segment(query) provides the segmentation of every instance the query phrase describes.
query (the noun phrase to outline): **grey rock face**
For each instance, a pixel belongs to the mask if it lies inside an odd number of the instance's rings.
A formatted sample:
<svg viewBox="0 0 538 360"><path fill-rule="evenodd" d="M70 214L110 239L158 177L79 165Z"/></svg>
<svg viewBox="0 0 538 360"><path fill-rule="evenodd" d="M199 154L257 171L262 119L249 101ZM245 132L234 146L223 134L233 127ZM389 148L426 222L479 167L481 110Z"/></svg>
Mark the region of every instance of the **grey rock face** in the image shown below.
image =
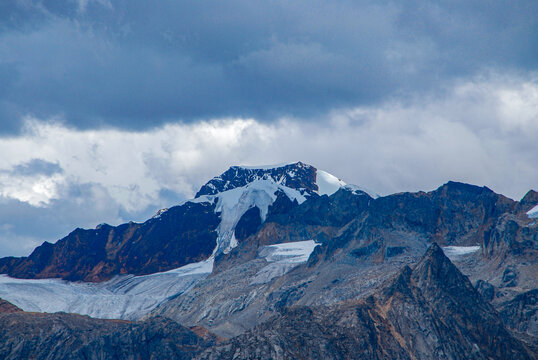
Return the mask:
<svg viewBox="0 0 538 360"><path fill-rule="evenodd" d="M503 286L508 287L515 287L517 284L517 274L516 270L512 267L511 268L510 266L505 268L502 275L502 280Z"/></svg>
<svg viewBox="0 0 538 360"><path fill-rule="evenodd" d="M478 280L476 284L475 285L476 290L480 293L485 300L489 301L493 300L493 299L495 295L495 287L488 282L483 280Z"/></svg>
<svg viewBox="0 0 538 360"><path fill-rule="evenodd" d="M406 267L394 278L372 295L362 300L349 301L330 307L292 307L242 335L202 353L199 359L509 359L531 359L531 353L505 329L497 313L474 289L471 284L444 255L441 249L434 244L423 258L413 269Z"/></svg>
<svg viewBox="0 0 538 360"><path fill-rule="evenodd" d="M534 289L518 295L511 300L501 304L499 307L499 312L504 323L507 327L528 343L538 355L538 289Z"/></svg>
<svg viewBox="0 0 538 360"><path fill-rule="evenodd" d="M255 180L264 179L262 180L270 179L285 186L295 189L302 190L303 194L314 194L318 189L316 182L316 168L310 165L300 162L275 167L263 168L252 168L236 166L232 167L222 174L212 179L201 188L196 195L196 197L204 195L213 195L217 193L244 186Z"/></svg>
<svg viewBox="0 0 538 360"><path fill-rule="evenodd" d="M156 318L145 322L132 322L117 320L100 320L74 314L57 313L53 314L31 313L20 313L0 314L0 358L8 360L23 359L53 360L90 359L127 359L131 360L146 359L191 359L201 350L215 344L214 340L201 337L190 330L170 320Z"/></svg>

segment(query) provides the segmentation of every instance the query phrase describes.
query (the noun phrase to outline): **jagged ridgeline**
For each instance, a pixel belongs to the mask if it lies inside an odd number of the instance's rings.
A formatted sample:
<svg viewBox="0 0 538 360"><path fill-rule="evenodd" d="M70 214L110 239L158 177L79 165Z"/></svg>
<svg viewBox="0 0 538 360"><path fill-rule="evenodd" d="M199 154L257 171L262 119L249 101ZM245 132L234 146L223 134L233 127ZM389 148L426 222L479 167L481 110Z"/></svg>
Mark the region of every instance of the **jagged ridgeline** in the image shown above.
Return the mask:
<svg viewBox="0 0 538 360"><path fill-rule="evenodd" d="M538 348L538 321L536 302L538 263L538 193L530 190L521 201L514 201L485 187L449 182L433 191L380 196L301 162L275 166L233 167L204 184L193 199L161 211L143 223L130 223L114 226L103 224L94 229L77 229L55 243L43 243L26 258L0 258L0 297L10 302L1 302L0 357L71 358L90 357L107 358L121 347L122 358L176 358L293 359L300 358L433 359L531 359ZM59 351L63 344L74 349L72 353ZM28 312L68 312L80 314L45 314Z"/></svg>

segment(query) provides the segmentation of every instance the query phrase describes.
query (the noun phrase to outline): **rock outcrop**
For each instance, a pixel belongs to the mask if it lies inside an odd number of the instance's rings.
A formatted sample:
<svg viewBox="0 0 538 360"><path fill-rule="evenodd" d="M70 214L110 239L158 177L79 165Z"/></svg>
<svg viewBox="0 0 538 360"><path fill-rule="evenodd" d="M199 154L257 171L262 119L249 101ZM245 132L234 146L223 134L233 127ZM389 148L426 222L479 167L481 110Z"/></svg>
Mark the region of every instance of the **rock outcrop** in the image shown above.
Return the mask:
<svg viewBox="0 0 538 360"><path fill-rule="evenodd" d="M292 307L242 335L204 352L199 358L206 359L414 359L532 359L530 352L505 329L498 314L476 291L468 279L459 272L435 243L430 248L422 260L412 269L406 266L398 275L372 295L362 300L352 300L330 307Z"/></svg>
<svg viewBox="0 0 538 360"><path fill-rule="evenodd" d="M128 360L149 359L191 359L202 350L215 344L215 338L208 335L201 336L171 320L155 318L144 322L133 322L118 320L102 320L74 314L58 313L54 314L21 312L19 313L0 314L0 358L7 360L24 359L49 360L102 359L124 359Z"/></svg>
<svg viewBox="0 0 538 360"><path fill-rule="evenodd" d="M182 205L173 207L144 223L129 223L117 226L103 224L94 229L76 229L67 236L54 244L46 242L34 250L30 256L23 258L0 258L0 273L5 273L12 277L37 279L42 278L60 278L73 281L78 280L96 282L109 279L114 275L125 274L143 275L172 269L208 258L216 245L217 234L216 229L219 223L219 218L215 213L213 204L188 202Z"/></svg>

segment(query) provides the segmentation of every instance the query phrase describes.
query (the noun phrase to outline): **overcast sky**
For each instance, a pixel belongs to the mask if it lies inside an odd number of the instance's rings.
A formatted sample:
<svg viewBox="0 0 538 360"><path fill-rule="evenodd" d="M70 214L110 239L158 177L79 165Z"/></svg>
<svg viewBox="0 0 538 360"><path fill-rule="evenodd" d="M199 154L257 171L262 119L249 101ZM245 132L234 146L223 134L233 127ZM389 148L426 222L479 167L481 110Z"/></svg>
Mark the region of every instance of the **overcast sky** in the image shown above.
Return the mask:
<svg viewBox="0 0 538 360"><path fill-rule="evenodd" d="M538 1L311 1L205 1L67 0L57 1L1 0L0 5L0 256L26 255L42 241L55 241L77 227L93 227L102 222L117 224L131 220L142 221L159 210L191 197L203 183L233 165L269 164L300 160L383 195L401 191L433 190L450 179L483 185L518 200L531 188L538 190Z"/></svg>

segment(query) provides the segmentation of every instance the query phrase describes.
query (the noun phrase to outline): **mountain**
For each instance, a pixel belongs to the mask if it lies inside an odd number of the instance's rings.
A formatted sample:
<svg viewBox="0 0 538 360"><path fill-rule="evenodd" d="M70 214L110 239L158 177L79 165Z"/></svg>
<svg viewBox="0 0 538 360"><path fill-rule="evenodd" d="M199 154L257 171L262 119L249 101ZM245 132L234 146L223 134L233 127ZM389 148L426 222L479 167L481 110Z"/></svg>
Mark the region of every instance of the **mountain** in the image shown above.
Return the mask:
<svg viewBox="0 0 538 360"><path fill-rule="evenodd" d="M337 303L332 306L295 306L284 308L277 314L248 331L227 341L198 326L189 329L169 319L156 317L137 322L95 319L74 314L51 314L16 312L0 313L0 357L7 359L29 358L58 360L83 358L96 359L114 358L131 359L289 359L484 359L533 359L531 351L506 330L498 313L473 287L468 278L456 268L437 245L433 244L414 267L405 266L369 296Z"/></svg>
<svg viewBox="0 0 538 360"><path fill-rule="evenodd" d="M0 275L0 296L27 311L46 312L72 312L96 317L129 320L166 318L190 328L200 326L224 338L235 339L276 319L284 325L287 320L281 316L291 309L302 309L313 314L312 330L331 323L323 314L330 313L336 318L346 309L343 304L366 306L368 318L361 318L361 329L376 323L380 329L389 324L389 333L379 332L375 337L393 356L410 356L410 350L403 345L398 348L387 344L405 333L391 330L396 322L381 311L388 306L382 295L388 280L402 276L402 269L410 268L415 275L424 253L434 242L475 286L476 291L447 265L436 249L437 261L444 270L439 276L450 284L453 279L464 296L479 293L486 306L474 299L467 305L477 307L479 314L462 314L457 306L445 301L438 309L443 317L436 320L418 318L420 311L434 312L419 301L430 303L435 296L420 300L419 294L430 291L419 283L419 277L409 277L406 285L415 302L406 298L420 324L406 324L408 334L415 334L420 326L431 327L436 336L448 336L453 347L442 351L467 350L472 339L482 352L486 338L471 339L466 332L444 333L440 325L449 323L458 328L481 332L472 322L479 321L505 337L505 331L532 349L536 349L535 293L538 269L538 225L533 210L538 204L538 193L530 190L521 201L515 201L484 187L451 181L430 192L400 193L379 197L304 163L295 163L276 166L250 167L233 167L204 185L194 198L169 209L164 209L146 222L124 224L116 227L105 225L89 230L78 229L55 244L43 244L27 258L0 258L0 271L8 275ZM429 342L423 351L430 352L436 342ZM345 338L348 330L339 328L338 336ZM439 287L437 295L447 297L446 290ZM374 349L367 354L380 357L380 353ZM466 321L453 323L452 316ZM504 323L502 332L497 319ZM497 311L502 315L486 316Z"/></svg>
<svg viewBox="0 0 538 360"><path fill-rule="evenodd" d="M236 336L267 319L283 308L295 305L318 306L329 306L341 301L367 296L385 280L396 273L404 266L416 263L432 241L437 241L473 281L483 280L495 284L497 293L505 302L520 292L536 288L538 226L524 214L528 208L487 188L450 182L431 192L401 193L375 199L366 194L343 188L328 197L312 197L297 206L287 206L285 201L275 202L266 219L253 234L242 240L231 252L216 257L213 275L200 281L189 290L158 306L152 314L173 318L183 324L200 324L225 337ZM264 256L264 248L276 244L286 245L311 239L318 243L307 261L292 268L269 262ZM507 236L498 240L503 244L510 240L511 247L521 251L501 252L499 246L490 254L488 247L497 232ZM507 268L512 269L519 283L517 287L503 287L502 274ZM517 219L520 226L500 227L506 218ZM279 276L267 276L276 272Z"/></svg>
<svg viewBox="0 0 538 360"><path fill-rule="evenodd" d="M290 199L300 202L309 196L333 192L344 184L332 175L305 164L299 162L273 168L269 167L257 168L232 167L220 176L213 179L203 186L193 200L161 211L154 217L141 224L132 222L116 226L103 224L94 229L77 229L54 244L46 242L37 248L27 258L15 258L11 257L0 259L0 272L12 277L37 279L44 278L60 278L72 281L78 280L96 282L107 280L115 275L124 274L144 275L173 269L187 264L204 260L210 257L213 252L229 251L236 243L234 236L235 225L244 212L255 206L262 210L261 217L266 215L267 208L276 198L277 191L287 195Z"/></svg>
<svg viewBox="0 0 538 360"><path fill-rule="evenodd" d="M330 307L292 307L241 335L205 351L199 358L206 359L426 359L532 359L528 350L505 329L498 314L474 289L469 280L459 272L437 245L433 244L419 263L412 269L406 266L392 279L373 294L364 299L347 301Z"/></svg>
<svg viewBox="0 0 538 360"><path fill-rule="evenodd" d="M35 279L52 278L60 278L72 281L79 280L97 282L110 279L113 275L126 274L143 275L173 269L194 262L205 260L212 254L217 242L217 234L216 230L219 220L213 204L188 202L182 205L173 207L141 224L131 223L114 226L103 224L94 229L77 229L54 244L46 242L34 250L28 258L0 258L0 273L5 273L12 277Z"/></svg>

